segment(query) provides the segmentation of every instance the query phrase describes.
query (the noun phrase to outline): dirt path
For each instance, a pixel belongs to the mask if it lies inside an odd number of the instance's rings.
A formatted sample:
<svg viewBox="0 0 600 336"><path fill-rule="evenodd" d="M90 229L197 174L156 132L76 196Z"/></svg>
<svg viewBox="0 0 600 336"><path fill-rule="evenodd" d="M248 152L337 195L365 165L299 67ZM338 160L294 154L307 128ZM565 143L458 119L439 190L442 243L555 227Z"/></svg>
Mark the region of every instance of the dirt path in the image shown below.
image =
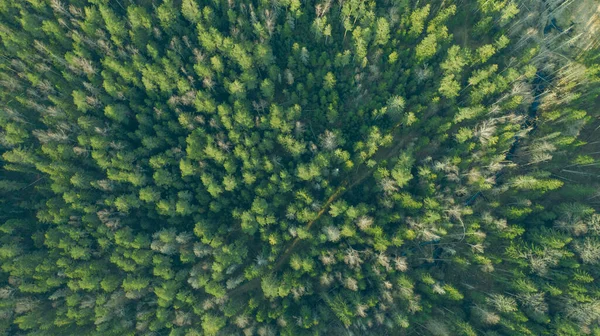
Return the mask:
<svg viewBox="0 0 600 336"><path fill-rule="evenodd" d="M344 193L359 184L367 178L372 175L375 169L369 168L362 163L355 173L346 178L330 197L325 202L315 218L307 223L304 228L308 232L314 225L327 211L332 203L339 199ZM401 147L405 145L407 139L411 139L412 133L408 136L397 138L398 134L394 134L395 141L393 146L381 148L371 157L377 161L388 159L396 153ZM297 236L268 271L267 273L275 273L282 267L296 250L302 240ZM229 297L242 294L251 290L257 289L260 285L261 277L257 277L238 287L231 290L228 294ZM402 128L402 123L397 123L389 132L393 133Z"/></svg>

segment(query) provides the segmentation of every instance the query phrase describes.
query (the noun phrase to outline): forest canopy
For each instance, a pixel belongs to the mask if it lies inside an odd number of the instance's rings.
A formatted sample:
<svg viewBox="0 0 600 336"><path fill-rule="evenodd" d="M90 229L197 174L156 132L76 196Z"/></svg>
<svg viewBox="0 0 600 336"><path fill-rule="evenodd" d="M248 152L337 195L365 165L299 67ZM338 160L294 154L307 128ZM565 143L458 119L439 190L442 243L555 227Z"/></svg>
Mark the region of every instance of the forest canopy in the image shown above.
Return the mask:
<svg viewBox="0 0 600 336"><path fill-rule="evenodd" d="M6 335L186 335L424 335L441 336L600 335L600 2L596 0L304 0L0 0L0 333Z"/></svg>

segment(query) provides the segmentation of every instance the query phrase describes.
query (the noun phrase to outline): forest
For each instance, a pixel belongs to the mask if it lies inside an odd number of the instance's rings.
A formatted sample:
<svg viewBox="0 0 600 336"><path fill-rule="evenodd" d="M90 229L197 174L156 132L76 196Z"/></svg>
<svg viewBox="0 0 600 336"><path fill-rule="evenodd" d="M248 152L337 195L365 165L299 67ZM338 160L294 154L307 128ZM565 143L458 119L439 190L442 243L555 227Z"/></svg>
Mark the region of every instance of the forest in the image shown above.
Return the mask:
<svg viewBox="0 0 600 336"><path fill-rule="evenodd" d="M424 336L600 336L600 0L0 0L0 335L63 336L377 335Z"/></svg>

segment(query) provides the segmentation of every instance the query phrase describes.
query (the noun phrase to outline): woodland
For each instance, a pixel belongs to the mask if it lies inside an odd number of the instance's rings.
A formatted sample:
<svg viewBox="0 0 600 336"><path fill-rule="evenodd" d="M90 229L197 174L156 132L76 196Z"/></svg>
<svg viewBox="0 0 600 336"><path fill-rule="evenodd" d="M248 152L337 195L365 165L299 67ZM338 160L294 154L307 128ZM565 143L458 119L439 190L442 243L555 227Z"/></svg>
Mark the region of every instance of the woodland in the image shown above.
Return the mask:
<svg viewBox="0 0 600 336"><path fill-rule="evenodd" d="M0 335L63 336L371 335L476 336L600 336L600 0L0 0Z"/></svg>

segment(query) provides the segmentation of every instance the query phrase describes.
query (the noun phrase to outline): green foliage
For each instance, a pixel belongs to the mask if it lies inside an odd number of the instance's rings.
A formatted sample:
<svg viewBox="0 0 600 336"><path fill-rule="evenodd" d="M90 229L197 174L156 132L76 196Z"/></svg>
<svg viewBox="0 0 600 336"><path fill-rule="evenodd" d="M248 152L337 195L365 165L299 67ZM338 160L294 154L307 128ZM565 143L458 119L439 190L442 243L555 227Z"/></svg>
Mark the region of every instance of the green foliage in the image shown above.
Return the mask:
<svg viewBox="0 0 600 336"><path fill-rule="evenodd" d="M458 335L597 335L600 319L600 232L597 123L600 79L595 1L532 1L528 0L426 1L214 1L0 0L0 335L372 335L405 334Z"/></svg>

